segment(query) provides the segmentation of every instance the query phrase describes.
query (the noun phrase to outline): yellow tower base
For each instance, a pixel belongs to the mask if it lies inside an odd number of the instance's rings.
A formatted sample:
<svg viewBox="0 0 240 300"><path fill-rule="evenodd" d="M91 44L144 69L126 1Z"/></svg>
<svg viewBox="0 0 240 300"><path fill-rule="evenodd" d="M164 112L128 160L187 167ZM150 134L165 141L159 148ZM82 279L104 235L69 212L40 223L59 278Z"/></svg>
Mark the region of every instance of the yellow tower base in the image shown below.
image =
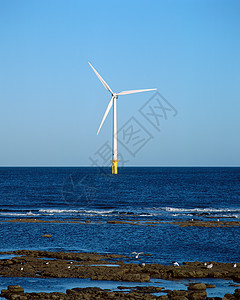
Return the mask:
<svg viewBox="0 0 240 300"><path fill-rule="evenodd" d="M112 164L112 174L117 174L117 165L119 161L120 160L111 160Z"/></svg>

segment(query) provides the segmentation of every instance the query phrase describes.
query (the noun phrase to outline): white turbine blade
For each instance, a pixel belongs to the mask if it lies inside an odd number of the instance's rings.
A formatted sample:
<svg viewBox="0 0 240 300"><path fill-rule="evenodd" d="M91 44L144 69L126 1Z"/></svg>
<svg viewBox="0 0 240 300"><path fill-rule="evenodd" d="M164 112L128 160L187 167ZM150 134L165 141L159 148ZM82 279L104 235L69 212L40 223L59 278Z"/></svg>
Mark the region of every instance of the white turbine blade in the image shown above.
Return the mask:
<svg viewBox="0 0 240 300"><path fill-rule="evenodd" d="M145 89L135 90L123 91L119 93L116 94L118 95L124 95L131 94L135 93L144 92L150 91L157 90L156 88L154 89Z"/></svg>
<svg viewBox="0 0 240 300"><path fill-rule="evenodd" d="M108 85L103 79L100 75L91 64L92 63L88 62L91 67L97 76L104 86L109 92L111 92L112 95L113 93L111 89Z"/></svg>
<svg viewBox="0 0 240 300"><path fill-rule="evenodd" d="M113 97L112 97L109 103L105 112L102 120L98 130L97 134L97 136L99 132L107 116L107 115L111 108L113 103Z"/></svg>

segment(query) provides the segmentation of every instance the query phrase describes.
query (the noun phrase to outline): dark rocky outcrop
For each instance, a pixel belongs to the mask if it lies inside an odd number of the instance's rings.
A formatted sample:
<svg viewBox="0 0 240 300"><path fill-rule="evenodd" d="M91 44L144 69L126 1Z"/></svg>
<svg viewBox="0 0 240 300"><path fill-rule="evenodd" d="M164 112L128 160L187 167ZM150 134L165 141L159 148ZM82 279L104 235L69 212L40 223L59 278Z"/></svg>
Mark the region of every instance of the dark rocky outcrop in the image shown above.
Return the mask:
<svg viewBox="0 0 240 300"><path fill-rule="evenodd" d="M232 279L240 283L240 271L238 267L234 268L230 263L207 262L213 266L210 270L201 262L184 262L180 267L168 266L164 266L160 264L147 264L143 266L133 263L124 263L125 256L117 255L103 255L96 253L72 253L40 251L24 250L19 250L4 253L10 255L16 255L12 258L0 260L0 275L8 277L68 278L90 278L93 280L107 280L137 282L149 282L150 278L169 279L196 278L215 278ZM163 289L163 287L137 287L123 290L123 288L117 292L112 292L98 289L68 290L66 294L60 293L41 293L41 297L37 294L31 293L31 298L22 288L18 286L14 286L2 291L2 295L8 299L18 299L22 300L35 299L75 299L74 296L78 295L78 299L98 299L92 298L91 294L101 299L173 299L182 300L186 299L195 300L200 300L207 299L206 288L214 288L214 285L198 283L190 283L187 291L168 291ZM234 294L226 294L223 300L230 299L240 299L240 289L236 289ZM151 295L154 293L162 293L162 295ZM81 298L80 294L84 294L85 298Z"/></svg>
<svg viewBox="0 0 240 300"><path fill-rule="evenodd" d="M168 266L164 266L160 264L145 264L144 267L135 263L125 263L121 260L126 257L119 255L103 255L96 253L71 253L25 250L11 251L11 254L17 255L11 259L6 259L0 260L0 276L17 277L68 278L90 278L93 280L108 280L123 281L148 282L150 278L169 279L196 278L214 278L231 279L236 282L240 282L240 268L233 268L232 264L228 263L222 263L210 262L213 266L210 270L201 262L184 262L180 267Z"/></svg>
<svg viewBox="0 0 240 300"><path fill-rule="evenodd" d="M168 222L168 224L172 224L177 225L183 227L220 227L233 227L240 226L240 221L207 221L196 220L192 221L180 221Z"/></svg>
<svg viewBox="0 0 240 300"><path fill-rule="evenodd" d="M208 298L206 293L206 289L204 289L204 284L193 284L189 290L183 290L163 291L164 288L152 287L140 287L138 286L130 289L130 291L116 291L104 290L96 287L80 288L68 289L65 294L60 292L48 293L41 292L39 293L25 293L23 288L19 285L15 286L9 286L7 290L1 290L1 297L11 300L43 300L47 299L62 300L79 300L83 299L87 300L98 299L112 299L116 300L120 299L141 300L152 300L156 299L167 300L240 300L240 289L235 290L234 294L227 294L222 298L218 297L214 297ZM167 295L152 295L152 293L160 293L162 292L167 293Z"/></svg>

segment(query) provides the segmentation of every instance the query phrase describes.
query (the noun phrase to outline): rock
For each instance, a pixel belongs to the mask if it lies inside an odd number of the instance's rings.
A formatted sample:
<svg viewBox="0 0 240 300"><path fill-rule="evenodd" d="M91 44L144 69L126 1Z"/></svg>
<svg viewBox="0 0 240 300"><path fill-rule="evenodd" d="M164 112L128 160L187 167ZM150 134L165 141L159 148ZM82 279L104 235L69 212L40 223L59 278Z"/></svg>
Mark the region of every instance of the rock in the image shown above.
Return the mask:
<svg viewBox="0 0 240 300"><path fill-rule="evenodd" d="M228 293L226 294L225 295L223 299L224 300L236 300L236 299L232 294Z"/></svg>
<svg viewBox="0 0 240 300"><path fill-rule="evenodd" d="M26 276L30 277L55 278L90 278L94 280L112 280L119 281L148 282L152 278L168 279L181 278L215 278L236 279L240 282L240 274L238 269L232 267L233 264L213 262L214 268L211 270L206 269L203 262L185 262L182 266L175 268L172 266L165 266L158 264L147 263L144 268L135 263L120 261L124 256L108 254L104 255L96 253L76 253L52 252L36 250L18 250L11 253L18 256L8 260L0 260L0 276L11 277L19 277ZM27 293L23 293L23 289L17 294L15 286L15 291L3 290L1 295L9 295L8 300L11 295L18 295L18 300L20 296L28 299L51 299L55 298L59 300L64 299L68 299L75 300L76 296L79 299L130 299L148 299L157 299L151 294L155 292L152 287L139 289L135 288L131 288L131 293L128 298L126 290L123 292L119 291L109 295L106 290L93 291L93 290L76 292L68 289L67 293L60 296L59 293L35 293L34 295ZM175 294L171 291L164 290L164 293L169 293L169 296L161 295L161 299L167 299L171 296L183 300L186 298L193 300L198 300L206 298L206 288L214 288L214 285L198 283L194 283L189 285L188 291L176 291ZM235 300L240 299L240 289L237 289L234 295L226 294L224 299ZM107 267L103 264L114 263L120 265L117 267ZM51 262L45 258L52 258ZM68 268L71 262L71 269ZM20 271L22 267L25 271Z"/></svg>
<svg viewBox="0 0 240 300"><path fill-rule="evenodd" d="M183 297L188 296L188 291L180 290L174 290L170 292L169 291L168 295L172 300L172 297L178 297L176 296L181 297L179 296Z"/></svg>
<svg viewBox="0 0 240 300"><path fill-rule="evenodd" d="M11 285L13 286L8 286L8 288L9 292L14 293L24 293L24 289L19 285Z"/></svg>
<svg viewBox="0 0 240 300"><path fill-rule="evenodd" d="M140 277L140 281L143 282L149 282L150 280L150 276L146 274L141 274Z"/></svg>
<svg viewBox="0 0 240 300"><path fill-rule="evenodd" d="M120 290L126 289L130 289L131 287L120 286L116 287Z"/></svg>
<svg viewBox="0 0 240 300"><path fill-rule="evenodd" d="M238 274L234 275L233 274L232 279L236 282L240 282L240 275Z"/></svg>
<svg viewBox="0 0 240 300"><path fill-rule="evenodd" d="M5 260L3 261L3 265L12 265L13 263L14 262L10 259Z"/></svg>
<svg viewBox="0 0 240 300"><path fill-rule="evenodd" d="M51 297L52 300L55 300L53 299L58 300L59 300L59 296L58 295L54 295L54 293Z"/></svg>
<svg viewBox="0 0 240 300"><path fill-rule="evenodd" d="M234 295L236 299L240 299L240 289L235 289L235 291L233 295Z"/></svg>
<svg viewBox="0 0 240 300"><path fill-rule="evenodd" d="M190 283L188 289L189 290L193 291L198 290L196 291L202 290L206 290L206 284L198 283Z"/></svg>
<svg viewBox="0 0 240 300"><path fill-rule="evenodd" d="M211 276L213 278L220 278L224 277L222 275L225 273L215 271L215 272L210 273L209 276L210 277Z"/></svg>
<svg viewBox="0 0 240 300"><path fill-rule="evenodd" d="M188 299L191 300L204 300L207 296L207 295L206 291L196 290L194 291L193 291L188 295Z"/></svg>
<svg viewBox="0 0 240 300"><path fill-rule="evenodd" d="M116 298L116 293L114 292L108 292L108 297L110 297L114 299Z"/></svg>
<svg viewBox="0 0 240 300"><path fill-rule="evenodd" d="M235 293L239 293L238 294L240 293L240 289L235 289Z"/></svg>
<svg viewBox="0 0 240 300"><path fill-rule="evenodd" d="M187 300L189 299L184 296L173 296L169 299L174 300Z"/></svg>
<svg viewBox="0 0 240 300"><path fill-rule="evenodd" d="M20 298L18 294L10 294L10 295L9 299L12 300L19 300L19 298Z"/></svg>
<svg viewBox="0 0 240 300"><path fill-rule="evenodd" d="M134 273L131 273L127 274L123 274L121 278L121 280L125 281L138 282L149 282L150 280L150 276L146 274L138 274Z"/></svg>
<svg viewBox="0 0 240 300"><path fill-rule="evenodd" d="M229 286L235 287L239 287L240 285L238 284L229 284Z"/></svg>
<svg viewBox="0 0 240 300"><path fill-rule="evenodd" d="M8 296L10 294L9 290L1 290L1 297L7 298L7 294Z"/></svg>
<svg viewBox="0 0 240 300"><path fill-rule="evenodd" d="M207 295L206 290L206 284L198 283L190 283L189 287L188 288L189 293L188 298L190 300L201 300L205 299Z"/></svg>
<svg viewBox="0 0 240 300"><path fill-rule="evenodd" d="M204 278L205 277L203 272L199 270L195 271L191 271L186 274L188 275L184 277L195 278Z"/></svg>
<svg viewBox="0 0 240 300"><path fill-rule="evenodd" d="M217 285L211 284L206 284L206 288L215 288L216 286Z"/></svg>
<svg viewBox="0 0 240 300"><path fill-rule="evenodd" d="M129 288L132 290L130 291L134 291L134 290L139 292L142 293L146 294L147 293L151 294L153 293L157 293L161 292L164 288L160 287L148 286L137 286L133 288Z"/></svg>
<svg viewBox="0 0 240 300"><path fill-rule="evenodd" d="M78 292L74 290L70 289L67 289L66 292L66 294L70 296L71 295L77 295Z"/></svg>
<svg viewBox="0 0 240 300"><path fill-rule="evenodd" d="M53 236L50 234L45 234L41 236L44 237L49 237L49 238Z"/></svg>

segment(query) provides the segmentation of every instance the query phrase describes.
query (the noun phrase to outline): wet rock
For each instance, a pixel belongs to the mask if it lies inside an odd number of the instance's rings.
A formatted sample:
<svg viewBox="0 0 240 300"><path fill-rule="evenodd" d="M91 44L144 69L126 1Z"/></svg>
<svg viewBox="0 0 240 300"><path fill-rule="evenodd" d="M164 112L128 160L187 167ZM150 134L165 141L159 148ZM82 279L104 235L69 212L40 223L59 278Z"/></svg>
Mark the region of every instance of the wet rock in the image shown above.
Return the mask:
<svg viewBox="0 0 240 300"><path fill-rule="evenodd" d="M207 295L206 290L206 285L201 283L190 283L188 289L189 294L188 295L188 299L191 300L201 300L205 299Z"/></svg>
<svg viewBox="0 0 240 300"><path fill-rule="evenodd" d="M143 282L149 282L150 280L150 276L146 274L125 274L124 278L123 276L124 280L130 281Z"/></svg>
<svg viewBox="0 0 240 300"><path fill-rule="evenodd" d="M2 260L1 263L1 265L6 266L14 264L12 263L14 262L10 259L5 259L7 260Z"/></svg>
<svg viewBox="0 0 240 300"><path fill-rule="evenodd" d="M77 293L77 291L75 291L72 289L67 289L66 292L67 295L71 296L71 295L75 296Z"/></svg>
<svg viewBox="0 0 240 300"><path fill-rule="evenodd" d="M229 284L229 286L235 287L239 287L240 285L238 284Z"/></svg>
<svg viewBox="0 0 240 300"><path fill-rule="evenodd" d="M189 298L187 298L188 296L188 291L178 290L172 290L174 291L170 291L168 294L169 299L174 300L185 300Z"/></svg>
<svg viewBox="0 0 240 300"><path fill-rule="evenodd" d="M204 300L207 296L207 295L206 291L195 291L191 292L188 296L188 299L191 300Z"/></svg>
<svg viewBox="0 0 240 300"><path fill-rule="evenodd" d="M234 296L238 299L240 299L240 289L235 289Z"/></svg>
<svg viewBox="0 0 240 300"><path fill-rule="evenodd" d="M199 270L195 271L190 271L188 275L190 279L191 278L204 278L205 277L203 272Z"/></svg>
<svg viewBox="0 0 240 300"><path fill-rule="evenodd" d="M6 298L6 300L9 293L9 290L7 290L3 289L2 291L1 289L1 297Z"/></svg>
<svg viewBox="0 0 240 300"><path fill-rule="evenodd" d="M53 236L50 234L45 234L41 236L44 237L49 237L49 238Z"/></svg>
<svg viewBox="0 0 240 300"><path fill-rule="evenodd" d="M135 290L142 293L157 293L161 292L164 288L162 287L146 286L136 286L138 287L131 288L131 290Z"/></svg>
<svg viewBox="0 0 240 300"><path fill-rule="evenodd" d="M232 279L236 282L240 282L240 274L234 274L232 277Z"/></svg>
<svg viewBox="0 0 240 300"><path fill-rule="evenodd" d="M232 264L222 264L213 262L214 266L214 270L209 270L204 267L203 263L199 262L184 263L184 265L177 268L170 266L163 266L159 264L147 264L144 268L135 264L127 264L120 261L118 268L104 267L91 267L90 264L106 264L108 259L121 258L125 256L109 255L101 255L97 253L70 253L41 251L20 250L11 252L17 255L22 255L22 257L16 257L8 261L0 261L1 266L9 266L6 268L0 268L0 275L7 276L26 276L26 269L29 276L32 277L36 276L36 272L41 272L42 276L40 277L67 277L84 278L88 277L101 280L105 279L112 280L124 280L125 274L139 274L143 276L131 280L143 281L142 282L149 280L149 276L153 278L171 279L176 278L207 278L205 277L222 278L240 280L238 270L232 268ZM81 261L81 266L76 266L70 270L67 267L68 259L74 262L73 266L77 264L77 262ZM46 261L42 260L45 258L54 258L56 259L47 266L46 265ZM17 268L13 265L19 265L24 263L24 272L20 272L20 268ZM129 281L131 276L132 275L127 275ZM40 257L42 264L40 263Z"/></svg>
<svg viewBox="0 0 240 300"><path fill-rule="evenodd" d="M168 299L172 300L188 300L188 298L184 296L174 296Z"/></svg>
<svg viewBox="0 0 240 300"><path fill-rule="evenodd" d="M27 298L24 294L24 289L19 285L12 285L7 287L9 288L6 290L2 290L1 293L1 297L3 297L7 299L14 300L27 300Z"/></svg>
<svg viewBox="0 0 240 300"><path fill-rule="evenodd" d="M85 292L98 292L103 290L101 288L93 287L88 287L86 288L74 288L70 291L78 292L76 293Z"/></svg>
<svg viewBox="0 0 240 300"><path fill-rule="evenodd" d="M126 263L119 260L125 256L117 255L103 255L96 253L70 253L41 251L23 250L11 251L11 254L18 255L11 259L0 260L0 275L10 277L23 277L56 278L90 278L93 280L110 280L121 281L144 282L149 282L151 278L167 279L182 278L211 278L240 279L240 274L238 268L233 268L231 263L227 263L207 262L214 264L211 270L206 269L203 262L186 262L178 268L172 266L165 266L158 264L146 264L144 268L135 263ZM78 299L84 299L79 296L82 293L86 298L93 299L109 299L122 297L124 299L129 293L125 290L125 294L119 290L119 294L108 294L108 292L103 290L95 291L91 290L79 292L72 290L66 294L61 295L57 294L43 294L31 295L26 293L20 296L29 297L26 299L33 299L33 296L40 297L35 299L50 299L60 297L63 299L69 299L65 297L74 297L78 294ZM214 285L204 285L200 283L189 284L189 289L182 294L173 294L172 291L163 291L169 293L169 297L183 297L194 300L206 298L206 288L214 287ZM129 297L133 299L146 299L142 296L152 297L151 293L160 292L162 288L156 289L148 289L144 287L143 289L131 288ZM113 261L119 265L118 267L107 267L105 264L113 263ZM235 295L230 298L235 300L239 295L239 290L235 290ZM2 293L10 293L10 290L3 290ZM225 295L226 299L231 296ZM52 260L46 259L51 257Z"/></svg>
<svg viewBox="0 0 240 300"><path fill-rule="evenodd" d="M217 285L211 284L206 284L206 288L215 288L216 286Z"/></svg>
<svg viewBox="0 0 240 300"><path fill-rule="evenodd" d="M235 296L231 295L233 294L228 293L226 294L225 295L223 299L224 300L236 300Z"/></svg>
<svg viewBox="0 0 240 300"><path fill-rule="evenodd" d="M206 291L199 289L183 291L184 290L173 290L175 291L166 290L163 292L168 292L168 295L155 296L151 294L161 292L163 288L151 286L148 287L140 286L133 287L129 293L125 292L115 292L94 287L67 289L66 294L62 293L43 293L45 292L37 293L24 293L21 286L9 286L8 290L2 290L1 296L5 297L6 299L13 300L42 300L46 299L65 300L79 300L83 299L87 300L100 299L116 299L122 300L126 299L139 300L154 300L158 299L165 300L218 300L222 299L218 297L206 298ZM234 295L228 294L225 295L224 300L235 300L239 299L240 289L235 289ZM21 292L16 294L15 291ZM195 289L197 286L195 283Z"/></svg>
<svg viewBox="0 0 240 300"><path fill-rule="evenodd" d="M200 227L231 227L240 226L240 222L238 221L202 221L197 220L193 221L179 221L169 222L169 224L172 224L177 225L183 227L193 226Z"/></svg>
<svg viewBox="0 0 240 300"><path fill-rule="evenodd" d="M120 290L129 289L131 289L131 287L120 286L116 287Z"/></svg>
<svg viewBox="0 0 240 300"><path fill-rule="evenodd" d="M12 293L24 293L24 289L19 285L10 285L12 286L8 286L8 290Z"/></svg>
<svg viewBox="0 0 240 300"><path fill-rule="evenodd" d="M188 289L189 290L193 291L206 290L206 284L198 283L190 283Z"/></svg>

